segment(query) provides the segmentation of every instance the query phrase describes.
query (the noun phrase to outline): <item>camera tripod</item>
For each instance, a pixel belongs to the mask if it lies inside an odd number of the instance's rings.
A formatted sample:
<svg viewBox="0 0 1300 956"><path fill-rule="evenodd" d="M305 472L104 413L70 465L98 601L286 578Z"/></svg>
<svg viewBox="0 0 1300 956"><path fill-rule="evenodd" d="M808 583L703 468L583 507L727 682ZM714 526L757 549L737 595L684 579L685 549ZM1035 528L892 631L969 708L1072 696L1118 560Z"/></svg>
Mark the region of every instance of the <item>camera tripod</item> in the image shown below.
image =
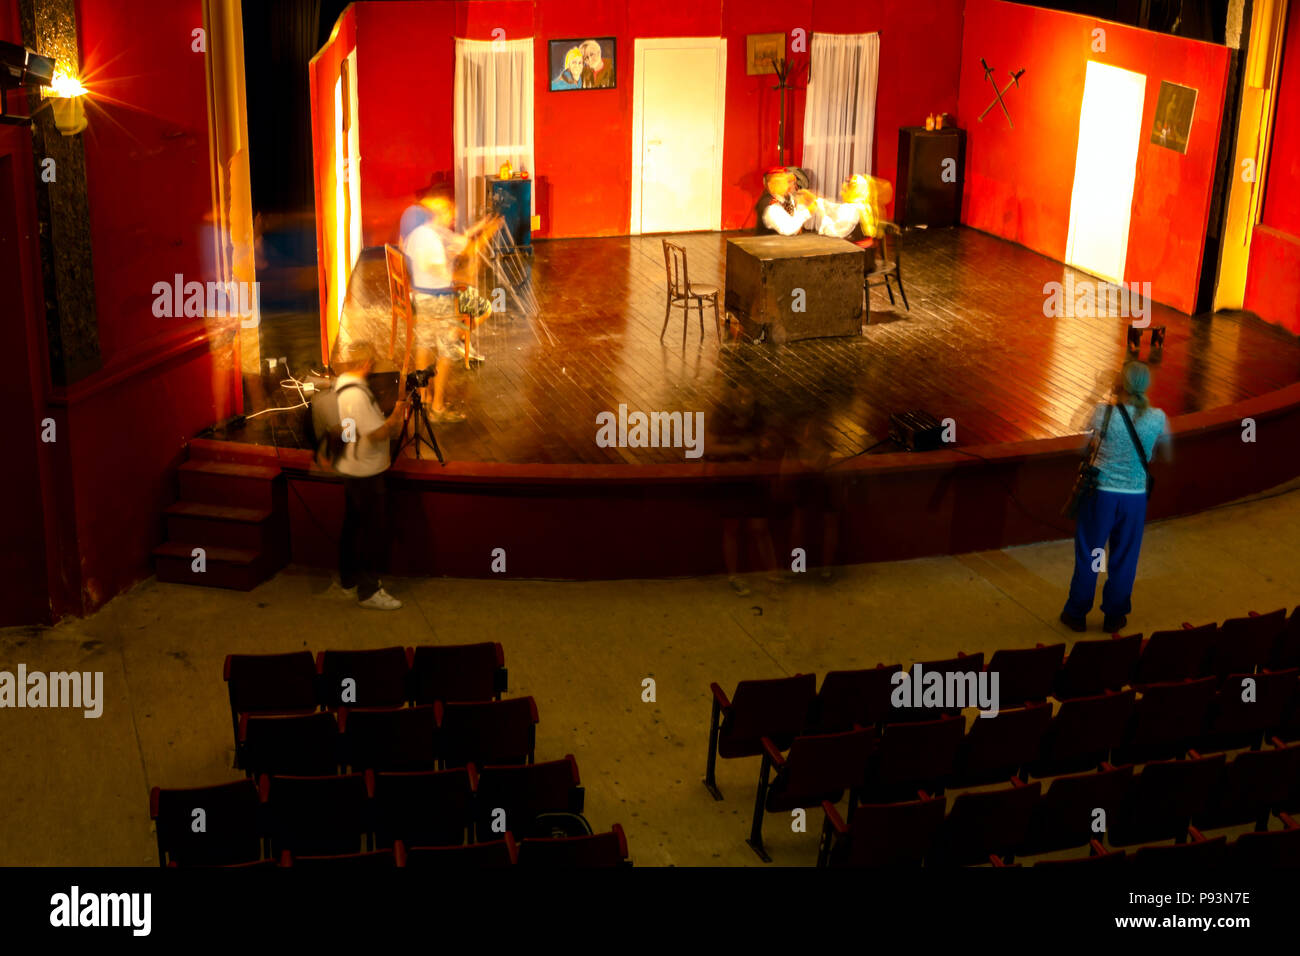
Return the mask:
<svg viewBox="0 0 1300 956"><path fill-rule="evenodd" d="M441 465L445 467L446 463L439 446L421 397L421 381L408 378L407 407L403 421L402 434L395 456L399 456L409 446L414 445L416 459L422 459L422 446L427 446L433 453Z"/></svg>

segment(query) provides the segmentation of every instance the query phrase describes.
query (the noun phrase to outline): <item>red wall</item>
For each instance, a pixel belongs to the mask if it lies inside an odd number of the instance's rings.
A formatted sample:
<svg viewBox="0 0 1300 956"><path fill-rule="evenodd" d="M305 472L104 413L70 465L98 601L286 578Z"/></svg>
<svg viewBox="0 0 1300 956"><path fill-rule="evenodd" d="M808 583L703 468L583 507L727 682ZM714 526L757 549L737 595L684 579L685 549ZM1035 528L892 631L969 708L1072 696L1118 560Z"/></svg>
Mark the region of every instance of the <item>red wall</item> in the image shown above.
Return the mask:
<svg viewBox="0 0 1300 956"><path fill-rule="evenodd" d="M994 0L967 0L958 117L969 133L963 220L966 224L1017 242L1060 261L1065 255L1086 63L1090 58L1147 76L1125 281L1151 282L1153 298L1188 313L1194 310L1214 179L1229 58L1228 48L1140 30L1100 20ZM1167 80L1199 90L1188 153L1183 155L1148 142L1161 82ZM996 108L981 124L976 119L993 97L979 61L982 56L996 70L1000 88L1011 70L1026 69L1019 88L1008 93L1007 103L1016 127L1012 130ZM1092 30L1098 26L1106 30L1106 53L1092 53Z"/></svg>
<svg viewBox="0 0 1300 956"><path fill-rule="evenodd" d="M1261 219L1252 236L1249 268L1245 293L1245 307L1269 321L1277 323L1293 332L1300 333L1300 2L1293 2L1290 7L1276 102L1276 115Z"/></svg>
<svg viewBox="0 0 1300 956"><path fill-rule="evenodd" d="M27 375L9 369L10 407L34 428L9 444L5 475L6 500L24 503L23 519L6 521L6 553L25 556L30 563L24 574L0 574L0 619L5 623L52 621L67 613L88 614L126 587L152 574L150 551L162 536L161 508L173 498L172 471L188 438L234 409L236 380L228 339L216 344L201 322L154 317L152 285L180 273L199 282L211 278L211 191L204 54L191 51L191 30L202 26L202 0L140 0L126 18L115 0L80 0L77 7L83 78L91 91L83 140L101 369L67 388L50 387L40 284L30 132L15 127L0 131L0 156L10 156L0 214L17 223L17 235L6 234L5 250L14 238L21 268L4 270L3 302L18 303L8 346L26 348ZM0 36L19 42L14 0L0 0ZM55 420L56 441L41 443L38 430L45 417ZM19 489L36 475L40 492ZM16 274L23 290L11 289Z"/></svg>
<svg viewBox="0 0 1300 956"><path fill-rule="evenodd" d="M488 40L499 26L509 38L534 36L536 73L534 138L536 207L542 222L538 237L622 235L630 229L633 48L636 37L723 36L728 39L722 199L723 228L733 229L753 226L753 207L761 189L761 171L777 162L778 102L773 77L745 74L745 36L757 32L882 32L874 170L881 176L894 179L898 126L920 123L928 112L955 111L962 0L937 0L921 5L901 0L716 0L700 4L673 4L652 0L612 4L594 0L484 0L480 2L367 2L356 4L357 20L364 241L367 246L394 240L399 213L433 177L452 178L452 88L454 81L454 36ZM568 96L549 92L548 39L575 36L614 36L617 40L617 88ZM787 160L799 159L804 96L801 90L788 97ZM585 133L593 142L580 163L573 160L575 141ZM397 88L425 92L416 105Z"/></svg>

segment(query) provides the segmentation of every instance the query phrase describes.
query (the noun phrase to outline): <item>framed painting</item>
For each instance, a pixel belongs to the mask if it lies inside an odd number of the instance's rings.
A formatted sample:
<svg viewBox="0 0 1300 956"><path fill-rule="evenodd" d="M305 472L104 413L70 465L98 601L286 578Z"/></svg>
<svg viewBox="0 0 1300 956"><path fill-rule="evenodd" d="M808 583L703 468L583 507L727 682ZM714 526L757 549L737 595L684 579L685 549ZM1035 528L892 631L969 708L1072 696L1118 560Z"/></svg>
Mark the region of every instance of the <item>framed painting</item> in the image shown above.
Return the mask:
<svg viewBox="0 0 1300 956"><path fill-rule="evenodd" d="M785 59L785 33L774 33L770 34L749 34L746 39L746 75L758 75L775 73L774 62Z"/></svg>
<svg viewBox="0 0 1300 956"><path fill-rule="evenodd" d="M554 39L549 41L548 54L548 63L551 91L610 89L616 88L616 37L597 37L573 39Z"/></svg>
<svg viewBox="0 0 1300 956"><path fill-rule="evenodd" d="M1150 140L1154 144L1186 154L1199 90L1162 80Z"/></svg>

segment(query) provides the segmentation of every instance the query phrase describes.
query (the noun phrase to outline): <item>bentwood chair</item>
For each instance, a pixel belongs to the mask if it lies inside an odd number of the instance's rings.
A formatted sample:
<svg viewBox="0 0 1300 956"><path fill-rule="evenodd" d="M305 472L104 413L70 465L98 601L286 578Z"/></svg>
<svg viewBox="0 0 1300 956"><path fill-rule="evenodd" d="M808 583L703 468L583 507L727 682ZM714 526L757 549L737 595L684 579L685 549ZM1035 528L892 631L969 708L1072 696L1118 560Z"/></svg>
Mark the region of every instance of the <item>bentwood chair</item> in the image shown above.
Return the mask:
<svg viewBox="0 0 1300 956"><path fill-rule="evenodd" d="M883 231L879 239L880 247L876 259L867 261L871 267L866 275L865 282L868 293L873 285L883 284L888 294L891 305L895 303L894 295L890 280L896 283L906 309L910 310L901 276L901 255L899 246L901 241L901 229L893 222L882 222Z"/></svg>
<svg viewBox="0 0 1300 956"><path fill-rule="evenodd" d="M721 343L721 321L718 301L720 292L716 286L692 284L688 276L686 249L665 239L663 243L667 281L667 299L664 323L659 340L662 341L670 320L672 307L680 305L683 309L683 348L686 344L687 324L690 309L693 304L698 306L701 340L704 334L704 301L711 302L714 314L715 333Z"/></svg>

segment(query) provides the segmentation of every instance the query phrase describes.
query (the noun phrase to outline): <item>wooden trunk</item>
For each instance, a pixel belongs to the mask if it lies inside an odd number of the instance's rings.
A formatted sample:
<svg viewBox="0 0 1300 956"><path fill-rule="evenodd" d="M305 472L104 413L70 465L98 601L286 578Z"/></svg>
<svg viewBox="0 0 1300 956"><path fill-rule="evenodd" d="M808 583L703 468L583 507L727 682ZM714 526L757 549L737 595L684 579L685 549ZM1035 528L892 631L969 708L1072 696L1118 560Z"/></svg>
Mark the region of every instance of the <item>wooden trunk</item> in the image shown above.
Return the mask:
<svg viewBox="0 0 1300 956"><path fill-rule="evenodd" d="M739 320L746 336L753 340L766 326L770 340L778 344L810 338L858 335L864 322L865 310L864 285L865 251L846 240L809 234L790 237L777 235L745 237L727 240L725 308Z"/></svg>

